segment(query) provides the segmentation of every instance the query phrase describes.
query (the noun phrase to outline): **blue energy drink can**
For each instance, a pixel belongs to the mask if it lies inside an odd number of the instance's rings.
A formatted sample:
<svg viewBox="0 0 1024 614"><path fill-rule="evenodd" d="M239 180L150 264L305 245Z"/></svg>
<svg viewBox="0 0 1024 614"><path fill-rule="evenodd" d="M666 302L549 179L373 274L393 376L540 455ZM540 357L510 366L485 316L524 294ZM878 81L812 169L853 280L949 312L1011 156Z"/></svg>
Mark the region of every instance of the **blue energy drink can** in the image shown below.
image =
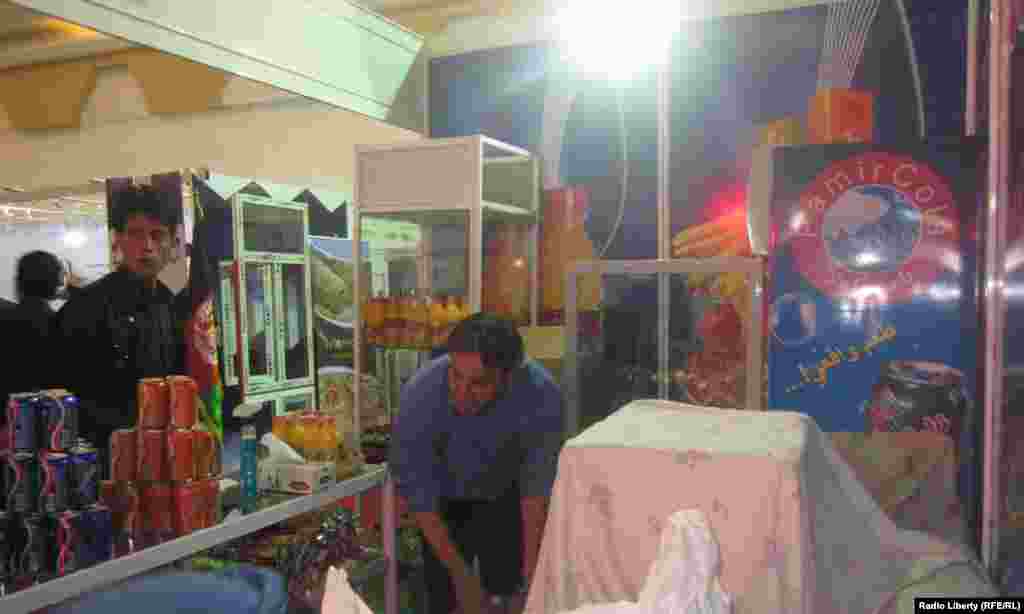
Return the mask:
<svg viewBox="0 0 1024 614"><path fill-rule="evenodd" d="M97 451L93 448L76 448L70 455L70 478L69 482L71 493L70 504L73 509L83 510L98 503L98 493L100 476Z"/></svg>
<svg viewBox="0 0 1024 614"><path fill-rule="evenodd" d="M11 450L15 452L35 454L40 448L41 433L40 418L40 399L39 395L28 393L14 394L9 397L7 412L7 425Z"/></svg>
<svg viewBox="0 0 1024 614"><path fill-rule="evenodd" d="M58 452L67 452L74 448L77 442L79 405L78 398L64 390L54 390L48 392L39 399L43 409L43 418L40 422L45 449Z"/></svg>
<svg viewBox="0 0 1024 614"><path fill-rule="evenodd" d="M6 502L6 508L9 513L28 514L37 512L40 486L38 460L34 455L25 453L10 453L3 457L3 478L4 498Z"/></svg>

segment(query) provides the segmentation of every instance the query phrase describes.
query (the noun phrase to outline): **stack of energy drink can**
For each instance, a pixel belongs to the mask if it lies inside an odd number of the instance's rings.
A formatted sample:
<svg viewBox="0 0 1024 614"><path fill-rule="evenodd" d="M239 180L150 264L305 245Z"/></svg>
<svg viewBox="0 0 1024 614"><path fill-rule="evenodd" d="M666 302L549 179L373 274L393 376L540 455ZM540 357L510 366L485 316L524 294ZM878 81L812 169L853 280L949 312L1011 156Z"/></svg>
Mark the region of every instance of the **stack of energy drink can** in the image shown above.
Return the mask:
<svg viewBox="0 0 1024 614"><path fill-rule="evenodd" d="M115 431L110 438L111 479L100 484L100 500L114 512L115 549L118 555L159 544L212 526L219 522L220 501L219 490L221 473L219 445L212 434L195 428L198 416L196 383L188 377L173 376L166 378L148 378L138 382L138 419L136 428Z"/></svg>
<svg viewBox="0 0 1024 614"><path fill-rule="evenodd" d="M96 451L88 442L77 438L78 404L76 397L63 390L11 395L2 434L2 496L0 502L0 590L5 592L24 588L110 559L113 555L112 511L98 502L100 469Z"/></svg>

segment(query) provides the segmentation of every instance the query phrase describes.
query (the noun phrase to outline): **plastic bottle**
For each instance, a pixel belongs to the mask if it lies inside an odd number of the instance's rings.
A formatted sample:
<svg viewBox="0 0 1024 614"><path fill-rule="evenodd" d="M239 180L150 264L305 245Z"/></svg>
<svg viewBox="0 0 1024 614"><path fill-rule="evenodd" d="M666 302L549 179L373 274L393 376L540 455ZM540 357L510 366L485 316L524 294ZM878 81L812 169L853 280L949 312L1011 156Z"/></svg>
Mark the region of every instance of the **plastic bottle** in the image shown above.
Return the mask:
<svg viewBox="0 0 1024 614"><path fill-rule="evenodd" d="M241 431L241 505L243 513L248 514L256 511L258 494L258 441L256 429L253 425L244 425Z"/></svg>

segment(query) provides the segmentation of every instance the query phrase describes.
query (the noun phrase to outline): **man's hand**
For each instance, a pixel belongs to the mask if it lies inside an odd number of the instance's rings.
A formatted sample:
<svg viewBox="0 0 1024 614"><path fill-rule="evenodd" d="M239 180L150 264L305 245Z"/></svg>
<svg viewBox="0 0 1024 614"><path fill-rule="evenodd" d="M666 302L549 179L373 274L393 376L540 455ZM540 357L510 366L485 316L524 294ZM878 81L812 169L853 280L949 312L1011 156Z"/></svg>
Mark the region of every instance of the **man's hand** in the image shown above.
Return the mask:
<svg viewBox="0 0 1024 614"><path fill-rule="evenodd" d="M460 614L488 614L490 610L490 602L479 578L469 569L460 569L451 574L459 607Z"/></svg>

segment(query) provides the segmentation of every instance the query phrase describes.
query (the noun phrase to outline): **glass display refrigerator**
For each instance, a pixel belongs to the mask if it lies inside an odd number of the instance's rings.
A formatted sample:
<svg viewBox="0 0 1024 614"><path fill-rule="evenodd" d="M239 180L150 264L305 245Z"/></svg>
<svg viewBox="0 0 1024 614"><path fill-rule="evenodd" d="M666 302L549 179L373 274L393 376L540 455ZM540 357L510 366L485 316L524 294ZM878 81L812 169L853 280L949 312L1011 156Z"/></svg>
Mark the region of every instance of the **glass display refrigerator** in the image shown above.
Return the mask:
<svg viewBox="0 0 1024 614"><path fill-rule="evenodd" d="M355 349L357 374L374 371L383 385L389 417L396 411L399 387L431 354L441 350L451 329L468 315L485 309L525 326L537 321L537 225L540 190L538 159L525 150L482 136L424 140L385 145L356 147L356 203L352 240L368 242L370 257L368 279L356 278L356 294L360 301ZM364 400L356 398L357 412Z"/></svg>
<svg viewBox="0 0 1024 614"><path fill-rule="evenodd" d="M567 273L563 389L566 399L566 434L572 437L635 399L654 398L722 408L760 410L765 407L766 381L763 306L765 271L763 257L718 257L697 259L577 262ZM597 319L582 318L579 304L596 282L601 296ZM669 288L659 302L659 280Z"/></svg>
<svg viewBox="0 0 1024 614"><path fill-rule="evenodd" d="M234 242L234 260L221 263L219 304L226 386L240 386L243 401L270 402L275 415L303 409L314 409L316 405L314 367L310 263L308 249L308 214L304 204L280 202L257 196L238 194L231 199Z"/></svg>

